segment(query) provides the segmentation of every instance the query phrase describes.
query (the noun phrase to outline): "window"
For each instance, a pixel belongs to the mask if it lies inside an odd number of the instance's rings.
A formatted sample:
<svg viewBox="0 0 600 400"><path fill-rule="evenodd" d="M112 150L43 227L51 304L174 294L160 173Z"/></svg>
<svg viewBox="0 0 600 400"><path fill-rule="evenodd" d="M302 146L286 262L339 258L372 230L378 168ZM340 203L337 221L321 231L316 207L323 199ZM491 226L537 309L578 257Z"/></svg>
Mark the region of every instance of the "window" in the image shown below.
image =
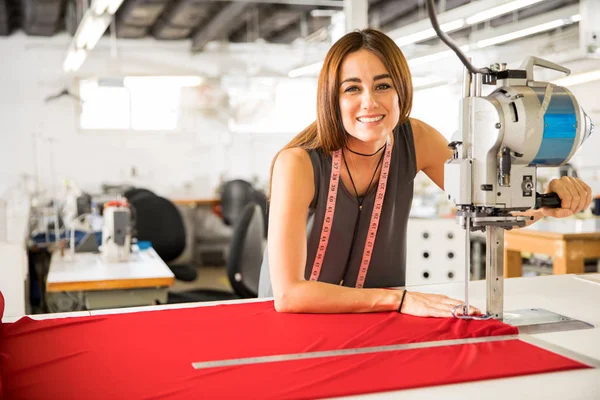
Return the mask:
<svg viewBox="0 0 600 400"><path fill-rule="evenodd" d="M230 78L223 81L223 85L229 96L230 117L228 123L230 131L238 133L298 133L316 119L316 79L260 78L242 78L236 79Z"/></svg>
<svg viewBox="0 0 600 400"><path fill-rule="evenodd" d="M81 101L80 128L86 130L131 130L150 131L154 130L167 131L177 130L181 106L181 91L183 87L200 85L203 80L199 77L150 76L144 77L136 76L113 79L108 78L90 79L83 79L79 81L79 93Z"/></svg>

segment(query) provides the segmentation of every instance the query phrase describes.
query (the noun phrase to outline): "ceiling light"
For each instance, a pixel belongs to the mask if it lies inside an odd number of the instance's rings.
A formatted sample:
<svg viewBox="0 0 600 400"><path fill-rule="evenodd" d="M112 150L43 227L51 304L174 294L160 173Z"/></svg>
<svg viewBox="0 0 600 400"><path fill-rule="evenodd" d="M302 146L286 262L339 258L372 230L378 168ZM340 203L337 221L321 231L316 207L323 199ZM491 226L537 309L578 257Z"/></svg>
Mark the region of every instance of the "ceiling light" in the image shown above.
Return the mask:
<svg viewBox="0 0 600 400"><path fill-rule="evenodd" d="M600 80L600 69L594 70L586 72L561 78L551 81L551 83L562 86L573 86L593 81Z"/></svg>
<svg viewBox="0 0 600 400"><path fill-rule="evenodd" d="M579 21L582 17L578 14L570 17L569 18L559 19L538 25L517 31L502 35L493 38L481 40L476 43L477 47L481 48L502 43L538 33L553 29Z"/></svg>
<svg viewBox="0 0 600 400"><path fill-rule="evenodd" d="M455 54L453 50L447 50L443 51L416 58L408 60L409 66L413 67L418 65L422 65L430 62L435 61L449 57ZM467 52L471 49L469 45L464 45L460 47L460 51Z"/></svg>
<svg viewBox="0 0 600 400"><path fill-rule="evenodd" d="M318 74L322 68L323 62L318 62L313 64L312 64L291 70L288 74L289 78L294 78L305 75L311 75Z"/></svg>
<svg viewBox="0 0 600 400"><path fill-rule="evenodd" d="M110 21L105 18L99 17L92 15L86 15L82 21L75 35L75 44L77 48L86 48L90 50L93 49L106 30Z"/></svg>
<svg viewBox="0 0 600 400"><path fill-rule="evenodd" d="M429 28L412 34L410 34L402 37L395 40L396 44L400 47L410 44L418 42L435 37L436 33L433 28ZM440 25L440 28L445 32L449 32L457 30L465 26L465 19L459 19L457 20Z"/></svg>
<svg viewBox="0 0 600 400"><path fill-rule="evenodd" d="M466 23L470 25L474 24L494 18L501 15L506 14L542 1L543 0L517 0L477 13L466 19Z"/></svg>
<svg viewBox="0 0 600 400"><path fill-rule="evenodd" d="M65 72L74 71L78 69L82 64L86 57L86 51L83 49L74 49L69 52L63 64L63 68Z"/></svg>

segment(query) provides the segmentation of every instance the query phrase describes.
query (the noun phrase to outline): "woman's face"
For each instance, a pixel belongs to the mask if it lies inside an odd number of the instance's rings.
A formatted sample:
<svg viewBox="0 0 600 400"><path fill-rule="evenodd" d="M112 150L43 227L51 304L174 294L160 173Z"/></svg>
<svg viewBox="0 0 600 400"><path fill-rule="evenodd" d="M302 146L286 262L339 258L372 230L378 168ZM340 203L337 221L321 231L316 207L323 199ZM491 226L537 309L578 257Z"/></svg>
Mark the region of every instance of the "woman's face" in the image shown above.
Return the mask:
<svg viewBox="0 0 600 400"><path fill-rule="evenodd" d="M339 104L343 125L347 132L353 137L363 142L373 142L378 145L385 139L395 127L399 119L399 102L398 95L388 71L380 59L373 53L365 49L346 55L340 69Z"/></svg>

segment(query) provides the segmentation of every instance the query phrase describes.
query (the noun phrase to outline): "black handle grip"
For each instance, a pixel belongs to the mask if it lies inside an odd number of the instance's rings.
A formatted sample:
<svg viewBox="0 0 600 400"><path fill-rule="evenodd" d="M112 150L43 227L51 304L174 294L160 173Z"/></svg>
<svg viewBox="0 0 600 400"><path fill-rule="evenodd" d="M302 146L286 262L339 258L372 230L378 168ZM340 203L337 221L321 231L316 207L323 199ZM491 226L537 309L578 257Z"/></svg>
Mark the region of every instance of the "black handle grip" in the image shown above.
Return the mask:
<svg viewBox="0 0 600 400"><path fill-rule="evenodd" d="M550 208L561 208L561 200L556 193L552 192L552 193L541 194L537 193L536 194L535 210L543 207Z"/></svg>

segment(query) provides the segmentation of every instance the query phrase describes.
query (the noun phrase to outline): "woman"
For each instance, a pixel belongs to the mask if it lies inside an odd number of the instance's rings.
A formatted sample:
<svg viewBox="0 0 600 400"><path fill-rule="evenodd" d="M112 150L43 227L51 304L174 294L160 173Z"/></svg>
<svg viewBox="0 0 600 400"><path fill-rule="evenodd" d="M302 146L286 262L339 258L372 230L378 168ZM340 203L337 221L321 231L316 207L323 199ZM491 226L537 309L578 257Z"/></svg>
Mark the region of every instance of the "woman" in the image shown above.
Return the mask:
<svg viewBox="0 0 600 400"><path fill-rule="evenodd" d="M268 247L261 271L259 296L274 296L276 309L283 312L338 313L395 311L418 316L450 317L452 307L463 302L441 295L381 289L405 284L405 264L406 230L413 192L413 180L417 172L422 171L443 190L444 162L451 157L445 138L437 131L421 121L409 118L412 102L412 85L408 65L400 50L390 38L378 31L368 29L347 34L332 46L325 59L318 82L317 120L292 140L274 159L272 170ZM589 206L592 191L581 181L569 178L552 181L548 187L562 198L562 209L544 211L545 215L566 216ZM535 221L542 216L539 211L528 211ZM471 308L468 313L479 314L479 310Z"/></svg>

